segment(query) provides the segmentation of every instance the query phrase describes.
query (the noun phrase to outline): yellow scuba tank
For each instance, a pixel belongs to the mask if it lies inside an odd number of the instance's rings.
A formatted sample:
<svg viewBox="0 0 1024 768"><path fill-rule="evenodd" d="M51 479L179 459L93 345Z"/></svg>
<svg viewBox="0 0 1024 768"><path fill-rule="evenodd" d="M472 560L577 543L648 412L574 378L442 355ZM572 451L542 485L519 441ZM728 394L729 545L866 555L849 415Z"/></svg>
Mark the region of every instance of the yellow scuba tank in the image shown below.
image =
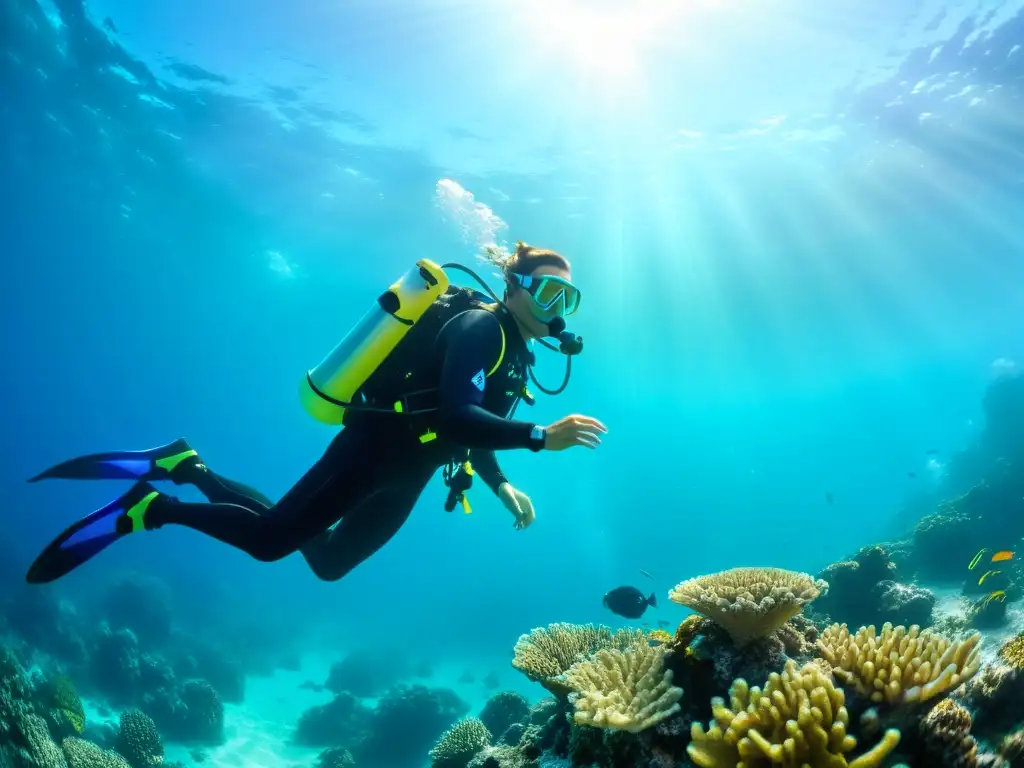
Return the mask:
<svg viewBox="0 0 1024 768"><path fill-rule="evenodd" d="M449 288L449 280L442 268L430 260L422 259L401 278L380 296L375 304L324 359L304 376L300 389L300 398L305 409L316 419L327 424L342 424L345 412L356 393L439 296Z"/></svg>

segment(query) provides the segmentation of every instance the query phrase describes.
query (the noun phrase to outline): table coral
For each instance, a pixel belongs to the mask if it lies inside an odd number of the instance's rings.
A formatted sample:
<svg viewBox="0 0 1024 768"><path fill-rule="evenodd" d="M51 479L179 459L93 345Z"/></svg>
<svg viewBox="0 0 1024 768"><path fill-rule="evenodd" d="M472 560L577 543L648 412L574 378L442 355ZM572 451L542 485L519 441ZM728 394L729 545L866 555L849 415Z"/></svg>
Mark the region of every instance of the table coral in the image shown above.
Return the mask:
<svg viewBox="0 0 1024 768"><path fill-rule="evenodd" d="M809 575L776 568L737 568L718 573L701 576L679 583L669 594L671 600L704 615L725 629L737 644L743 644L769 635L802 611L803 607L827 589L828 584Z"/></svg>

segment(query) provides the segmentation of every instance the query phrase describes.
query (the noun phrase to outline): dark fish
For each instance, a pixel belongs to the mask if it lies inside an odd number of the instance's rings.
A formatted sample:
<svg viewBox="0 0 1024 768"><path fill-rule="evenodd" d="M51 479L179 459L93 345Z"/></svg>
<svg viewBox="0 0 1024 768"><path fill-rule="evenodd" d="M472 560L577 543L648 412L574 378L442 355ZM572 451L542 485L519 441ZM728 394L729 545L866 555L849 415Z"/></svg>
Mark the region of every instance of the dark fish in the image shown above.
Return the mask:
<svg viewBox="0 0 1024 768"><path fill-rule="evenodd" d="M938 453L938 449L931 448L926 451L927 456L928 455L933 455Z"/></svg>
<svg viewBox="0 0 1024 768"><path fill-rule="evenodd" d="M306 690L310 690L316 692L321 692L324 690L324 686L313 681L307 680L300 684L300 689Z"/></svg>
<svg viewBox="0 0 1024 768"><path fill-rule="evenodd" d="M654 581L654 577L648 572L643 569L639 569L641 573L642 574L648 578Z"/></svg>
<svg viewBox="0 0 1024 768"><path fill-rule="evenodd" d="M832 493L828 491L825 495L825 499L827 503L827 504L832 505L834 501L834 497Z"/></svg>
<svg viewBox="0 0 1024 768"><path fill-rule="evenodd" d="M659 620L657 621L658 627L663 629L669 626L670 622L666 620Z"/></svg>
<svg viewBox="0 0 1024 768"><path fill-rule="evenodd" d="M109 16L104 19L102 23L105 28L114 33L117 34L118 30L112 19Z"/></svg>
<svg viewBox="0 0 1024 768"><path fill-rule="evenodd" d="M916 473L912 472L907 472L907 476L912 479L916 478Z"/></svg>
<svg viewBox="0 0 1024 768"><path fill-rule="evenodd" d="M637 588L630 586L621 586L610 591L603 597L603 605L617 615L631 619L636 619L642 616L648 606L658 607L654 593L647 597Z"/></svg>

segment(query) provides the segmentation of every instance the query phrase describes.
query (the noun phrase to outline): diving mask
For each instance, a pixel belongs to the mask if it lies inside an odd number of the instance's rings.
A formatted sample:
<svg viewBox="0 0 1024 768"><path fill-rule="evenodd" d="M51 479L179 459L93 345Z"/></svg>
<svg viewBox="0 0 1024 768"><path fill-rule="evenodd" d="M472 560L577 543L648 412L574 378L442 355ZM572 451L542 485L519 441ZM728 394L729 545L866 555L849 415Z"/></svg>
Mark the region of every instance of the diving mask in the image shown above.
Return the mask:
<svg viewBox="0 0 1024 768"><path fill-rule="evenodd" d="M573 314L578 310L581 297L579 289L569 281L559 277L550 275L529 276L514 273L510 276L515 279L521 287L527 291L539 309L554 316L563 317Z"/></svg>

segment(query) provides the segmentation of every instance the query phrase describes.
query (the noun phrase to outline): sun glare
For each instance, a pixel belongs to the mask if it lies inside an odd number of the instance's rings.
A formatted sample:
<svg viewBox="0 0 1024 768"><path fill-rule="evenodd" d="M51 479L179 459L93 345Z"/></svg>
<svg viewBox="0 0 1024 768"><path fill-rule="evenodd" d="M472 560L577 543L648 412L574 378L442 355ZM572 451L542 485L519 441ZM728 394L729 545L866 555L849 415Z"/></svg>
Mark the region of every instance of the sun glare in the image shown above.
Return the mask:
<svg viewBox="0 0 1024 768"><path fill-rule="evenodd" d="M681 0L635 0L629 3L612 3L595 0L536 0L525 4L523 9L530 15L533 41L550 54L564 58L565 65L574 67L587 77L601 80L605 86L628 83L635 80L642 72L644 52L654 43L681 7Z"/></svg>

